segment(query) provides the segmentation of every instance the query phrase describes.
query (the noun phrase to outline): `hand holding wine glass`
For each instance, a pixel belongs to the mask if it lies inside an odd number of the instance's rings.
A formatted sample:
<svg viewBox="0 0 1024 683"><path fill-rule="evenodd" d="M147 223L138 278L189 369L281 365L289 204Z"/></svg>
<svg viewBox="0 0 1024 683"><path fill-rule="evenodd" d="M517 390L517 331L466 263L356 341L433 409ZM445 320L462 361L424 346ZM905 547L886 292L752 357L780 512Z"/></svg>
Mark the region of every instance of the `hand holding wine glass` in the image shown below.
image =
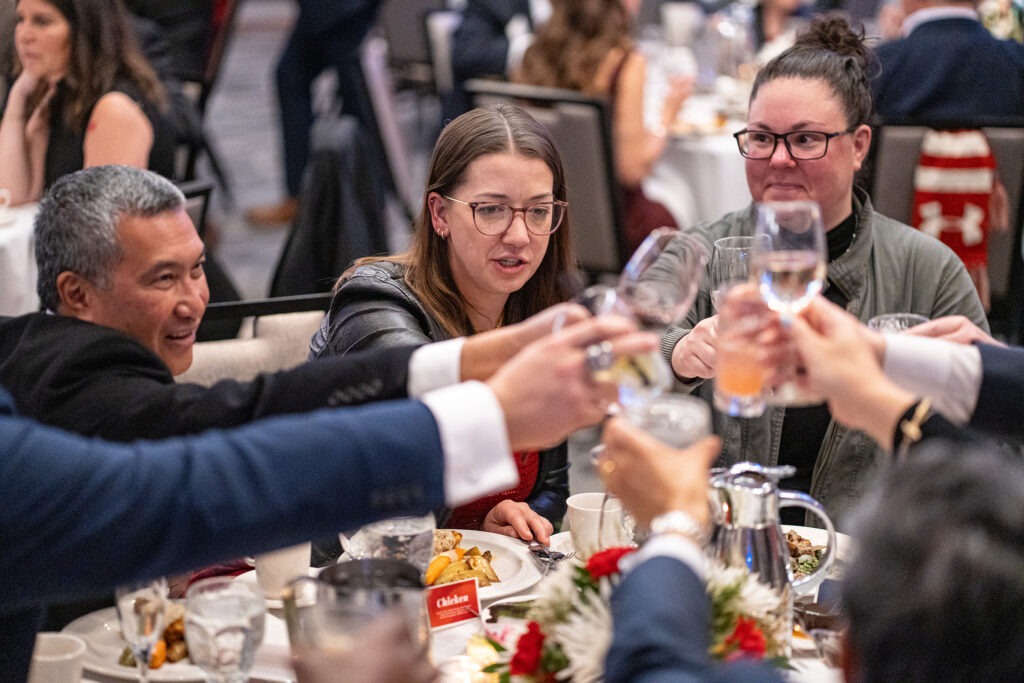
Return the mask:
<svg viewBox="0 0 1024 683"><path fill-rule="evenodd" d="M778 313L783 326L788 327L799 313L824 289L826 278L827 251L825 233L818 204L811 201L792 201L788 202L764 202L757 205L755 256L752 261L753 277L767 306ZM822 402L819 397L811 396L796 383L796 366L795 359L777 371L777 380L772 401L776 405L808 405Z"/></svg>
<svg viewBox="0 0 1024 683"><path fill-rule="evenodd" d="M165 578L134 582L120 586L115 591L116 605L122 636L130 648L139 668L139 680L144 683L148 680L149 663L153 648L164 630L164 617L168 588Z"/></svg>

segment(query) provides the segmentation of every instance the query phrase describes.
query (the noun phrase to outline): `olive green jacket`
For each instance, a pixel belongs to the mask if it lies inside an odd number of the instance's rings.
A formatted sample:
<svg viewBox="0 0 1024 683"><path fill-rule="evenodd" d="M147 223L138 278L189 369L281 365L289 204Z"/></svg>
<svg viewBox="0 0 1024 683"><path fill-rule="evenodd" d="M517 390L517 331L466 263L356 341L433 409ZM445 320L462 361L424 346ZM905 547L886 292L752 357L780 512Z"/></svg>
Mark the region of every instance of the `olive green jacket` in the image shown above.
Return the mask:
<svg viewBox="0 0 1024 683"><path fill-rule="evenodd" d="M932 318L960 313L987 331L987 319L971 279L957 256L938 240L875 212L866 193L855 189L854 208L859 221L850 249L828 265L828 287L838 287L848 300L847 311L865 322L874 315L895 312L912 312ZM890 456L864 433L843 427L833 420L828 428L813 471L810 493L824 505L838 527L843 527L848 512L856 504L875 472ZM785 408L771 408L761 418L735 419L715 412L715 432L722 437L722 453L719 464L728 465L745 460L776 465L778 458ZM711 222L702 223L688 230L707 240L709 253L715 240L722 237L753 234L754 205ZM670 362L672 348L698 321L713 314L707 277L683 326L671 328L662 340L662 353ZM712 381L678 382L678 391L696 391L710 402Z"/></svg>

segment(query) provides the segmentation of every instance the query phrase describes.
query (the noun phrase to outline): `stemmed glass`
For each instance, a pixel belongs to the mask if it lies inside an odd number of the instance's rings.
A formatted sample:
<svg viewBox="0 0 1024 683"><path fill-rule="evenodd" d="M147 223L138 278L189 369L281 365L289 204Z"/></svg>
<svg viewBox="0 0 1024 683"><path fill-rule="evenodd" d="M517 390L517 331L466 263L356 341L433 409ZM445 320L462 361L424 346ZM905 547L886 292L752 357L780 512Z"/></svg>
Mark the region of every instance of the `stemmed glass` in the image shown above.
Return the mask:
<svg viewBox="0 0 1024 683"><path fill-rule="evenodd" d="M234 581L232 577L213 577L194 582L186 592L186 622L185 635L191 659L203 670L209 683L244 683L254 662L256 649L263 640L265 623L266 602L259 588L249 583Z"/></svg>
<svg viewBox="0 0 1024 683"><path fill-rule="evenodd" d="M827 260L826 239L819 205L812 201L787 201L758 203L752 271L762 297L768 307L779 314L782 325L789 326L795 318L825 287ZM796 369L795 362L779 369L781 379L774 389L772 402L777 405L807 405L821 402L820 398L807 395L795 382Z"/></svg>
<svg viewBox="0 0 1024 683"><path fill-rule="evenodd" d="M721 238L715 241L710 263L711 293L710 297L714 310L718 313L720 302L726 291L733 285L749 281L750 277L750 262L754 255L754 244L760 238L753 236L733 236Z"/></svg>
<svg viewBox="0 0 1024 683"><path fill-rule="evenodd" d="M163 578L129 583L118 587L115 592L116 606L121 628L122 636L129 646L139 668L139 680L144 683L148 680L149 663L153 647L164 630L164 616L168 590L167 581Z"/></svg>
<svg viewBox="0 0 1024 683"><path fill-rule="evenodd" d="M600 306L587 305L594 313L617 312L632 316L642 329L661 334L670 325L679 321L689 310L697 294L708 260L708 254L702 240L693 235L668 228L659 228L647 236L627 263L614 290L599 290ZM619 386L619 401L627 418L636 425L643 416L660 415L660 429L681 432L684 424L688 424L687 407L674 404L676 398L697 401L688 397L661 397L671 387L672 371L658 351L617 359L611 369L611 377ZM605 509L612 496L606 492L598 525L598 539L604 539ZM709 418L699 430L706 434L710 423ZM639 424L646 429L655 429L651 425ZM689 434L685 446L692 442Z"/></svg>

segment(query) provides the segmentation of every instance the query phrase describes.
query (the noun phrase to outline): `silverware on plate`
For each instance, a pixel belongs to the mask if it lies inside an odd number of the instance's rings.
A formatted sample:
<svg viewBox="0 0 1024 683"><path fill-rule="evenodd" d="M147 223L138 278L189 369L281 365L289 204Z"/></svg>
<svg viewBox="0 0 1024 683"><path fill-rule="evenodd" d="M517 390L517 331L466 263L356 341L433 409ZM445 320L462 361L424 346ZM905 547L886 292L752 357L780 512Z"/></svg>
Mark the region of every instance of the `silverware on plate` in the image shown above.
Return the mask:
<svg viewBox="0 0 1024 683"><path fill-rule="evenodd" d="M527 546L530 553L537 561L541 568L544 575L560 562L567 559L571 559L575 555L575 551L568 553L564 553L548 548L535 540L527 542Z"/></svg>

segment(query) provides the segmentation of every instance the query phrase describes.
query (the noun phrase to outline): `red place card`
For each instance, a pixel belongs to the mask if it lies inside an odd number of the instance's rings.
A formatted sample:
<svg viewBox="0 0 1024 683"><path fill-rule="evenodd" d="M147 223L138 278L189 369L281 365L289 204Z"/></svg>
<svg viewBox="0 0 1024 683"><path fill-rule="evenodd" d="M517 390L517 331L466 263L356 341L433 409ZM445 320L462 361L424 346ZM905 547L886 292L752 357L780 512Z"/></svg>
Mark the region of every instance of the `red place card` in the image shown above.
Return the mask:
<svg viewBox="0 0 1024 683"><path fill-rule="evenodd" d="M476 578L428 588L425 594L430 625L432 629L443 627L473 619L478 619L480 615L480 608L478 594L478 582Z"/></svg>

